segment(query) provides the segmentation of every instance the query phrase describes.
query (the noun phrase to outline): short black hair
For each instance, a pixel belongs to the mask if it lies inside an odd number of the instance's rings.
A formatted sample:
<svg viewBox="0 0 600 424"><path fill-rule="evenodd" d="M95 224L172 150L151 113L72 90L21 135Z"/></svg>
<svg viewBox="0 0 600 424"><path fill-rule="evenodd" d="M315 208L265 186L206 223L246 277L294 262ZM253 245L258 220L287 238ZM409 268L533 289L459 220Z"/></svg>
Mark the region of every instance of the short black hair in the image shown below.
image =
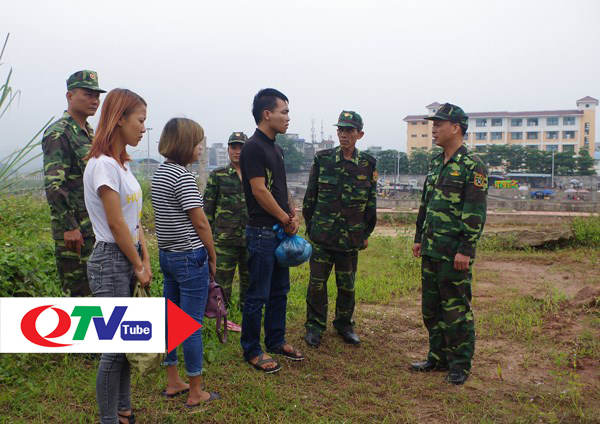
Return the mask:
<svg viewBox="0 0 600 424"><path fill-rule="evenodd" d="M273 111L277 104L277 98L289 103L288 98L284 94L277 90L272 88L268 88L262 89L255 95L253 102L252 113L255 121L257 125L261 122L263 113L266 110Z"/></svg>
<svg viewBox="0 0 600 424"><path fill-rule="evenodd" d="M464 136L467 132L468 127L464 127L464 126L459 124L460 126L462 135Z"/></svg>

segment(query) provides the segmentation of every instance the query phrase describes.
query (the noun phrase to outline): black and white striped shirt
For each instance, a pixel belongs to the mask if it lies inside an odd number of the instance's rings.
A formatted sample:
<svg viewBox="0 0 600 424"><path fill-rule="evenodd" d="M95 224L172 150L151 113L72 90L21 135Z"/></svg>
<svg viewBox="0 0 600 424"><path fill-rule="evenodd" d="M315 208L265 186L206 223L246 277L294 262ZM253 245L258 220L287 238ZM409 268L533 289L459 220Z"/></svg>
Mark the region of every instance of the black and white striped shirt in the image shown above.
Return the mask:
<svg viewBox="0 0 600 424"><path fill-rule="evenodd" d="M187 211L194 208L203 207L203 198L200 193L194 177L185 167L175 163L166 162L157 169L152 180L151 198L155 216L155 226L159 249L178 252L189 251L203 247L203 243L195 231Z"/></svg>

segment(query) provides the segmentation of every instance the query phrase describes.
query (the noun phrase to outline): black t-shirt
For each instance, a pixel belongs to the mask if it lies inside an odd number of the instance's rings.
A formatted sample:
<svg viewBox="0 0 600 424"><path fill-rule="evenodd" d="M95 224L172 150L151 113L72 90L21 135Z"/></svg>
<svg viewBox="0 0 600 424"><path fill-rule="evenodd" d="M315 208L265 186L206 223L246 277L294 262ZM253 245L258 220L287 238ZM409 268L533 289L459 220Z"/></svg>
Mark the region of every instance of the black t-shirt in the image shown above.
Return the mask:
<svg viewBox="0 0 600 424"><path fill-rule="evenodd" d="M242 180L249 217L248 225L258 227L271 227L280 222L260 206L252 193L250 178L264 177L266 186L269 190L277 203L285 212L289 213L288 196L283 150L270 139L261 131L257 129L254 134L244 145L240 157Z"/></svg>

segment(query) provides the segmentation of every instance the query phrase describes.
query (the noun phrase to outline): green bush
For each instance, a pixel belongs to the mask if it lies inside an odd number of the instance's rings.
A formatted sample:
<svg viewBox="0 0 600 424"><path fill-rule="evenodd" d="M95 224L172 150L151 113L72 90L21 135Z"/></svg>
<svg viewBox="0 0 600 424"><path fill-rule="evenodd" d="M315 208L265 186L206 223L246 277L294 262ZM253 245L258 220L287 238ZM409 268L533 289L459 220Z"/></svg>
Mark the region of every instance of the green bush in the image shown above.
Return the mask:
<svg viewBox="0 0 600 424"><path fill-rule="evenodd" d="M600 247L600 216L593 216L589 217L578 217L573 220L573 229L575 236L575 241L578 246Z"/></svg>

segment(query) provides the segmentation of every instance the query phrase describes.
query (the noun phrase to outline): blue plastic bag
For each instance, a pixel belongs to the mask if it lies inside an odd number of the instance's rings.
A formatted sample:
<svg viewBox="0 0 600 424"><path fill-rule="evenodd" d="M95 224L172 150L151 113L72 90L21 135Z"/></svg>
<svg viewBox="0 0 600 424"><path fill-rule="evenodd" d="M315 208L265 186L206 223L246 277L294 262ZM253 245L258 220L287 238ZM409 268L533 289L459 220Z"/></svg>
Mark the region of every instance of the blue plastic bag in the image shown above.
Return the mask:
<svg viewBox="0 0 600 424"><path fill-rule="evenodd" d="M281 241L275 252L276 259L281 266L289 267L292 266L297 266L309 260L312 253L312 247L310 243L298 235L288 235L278 224L273 227L273 230L277 231L277 236Z"/></svg>

